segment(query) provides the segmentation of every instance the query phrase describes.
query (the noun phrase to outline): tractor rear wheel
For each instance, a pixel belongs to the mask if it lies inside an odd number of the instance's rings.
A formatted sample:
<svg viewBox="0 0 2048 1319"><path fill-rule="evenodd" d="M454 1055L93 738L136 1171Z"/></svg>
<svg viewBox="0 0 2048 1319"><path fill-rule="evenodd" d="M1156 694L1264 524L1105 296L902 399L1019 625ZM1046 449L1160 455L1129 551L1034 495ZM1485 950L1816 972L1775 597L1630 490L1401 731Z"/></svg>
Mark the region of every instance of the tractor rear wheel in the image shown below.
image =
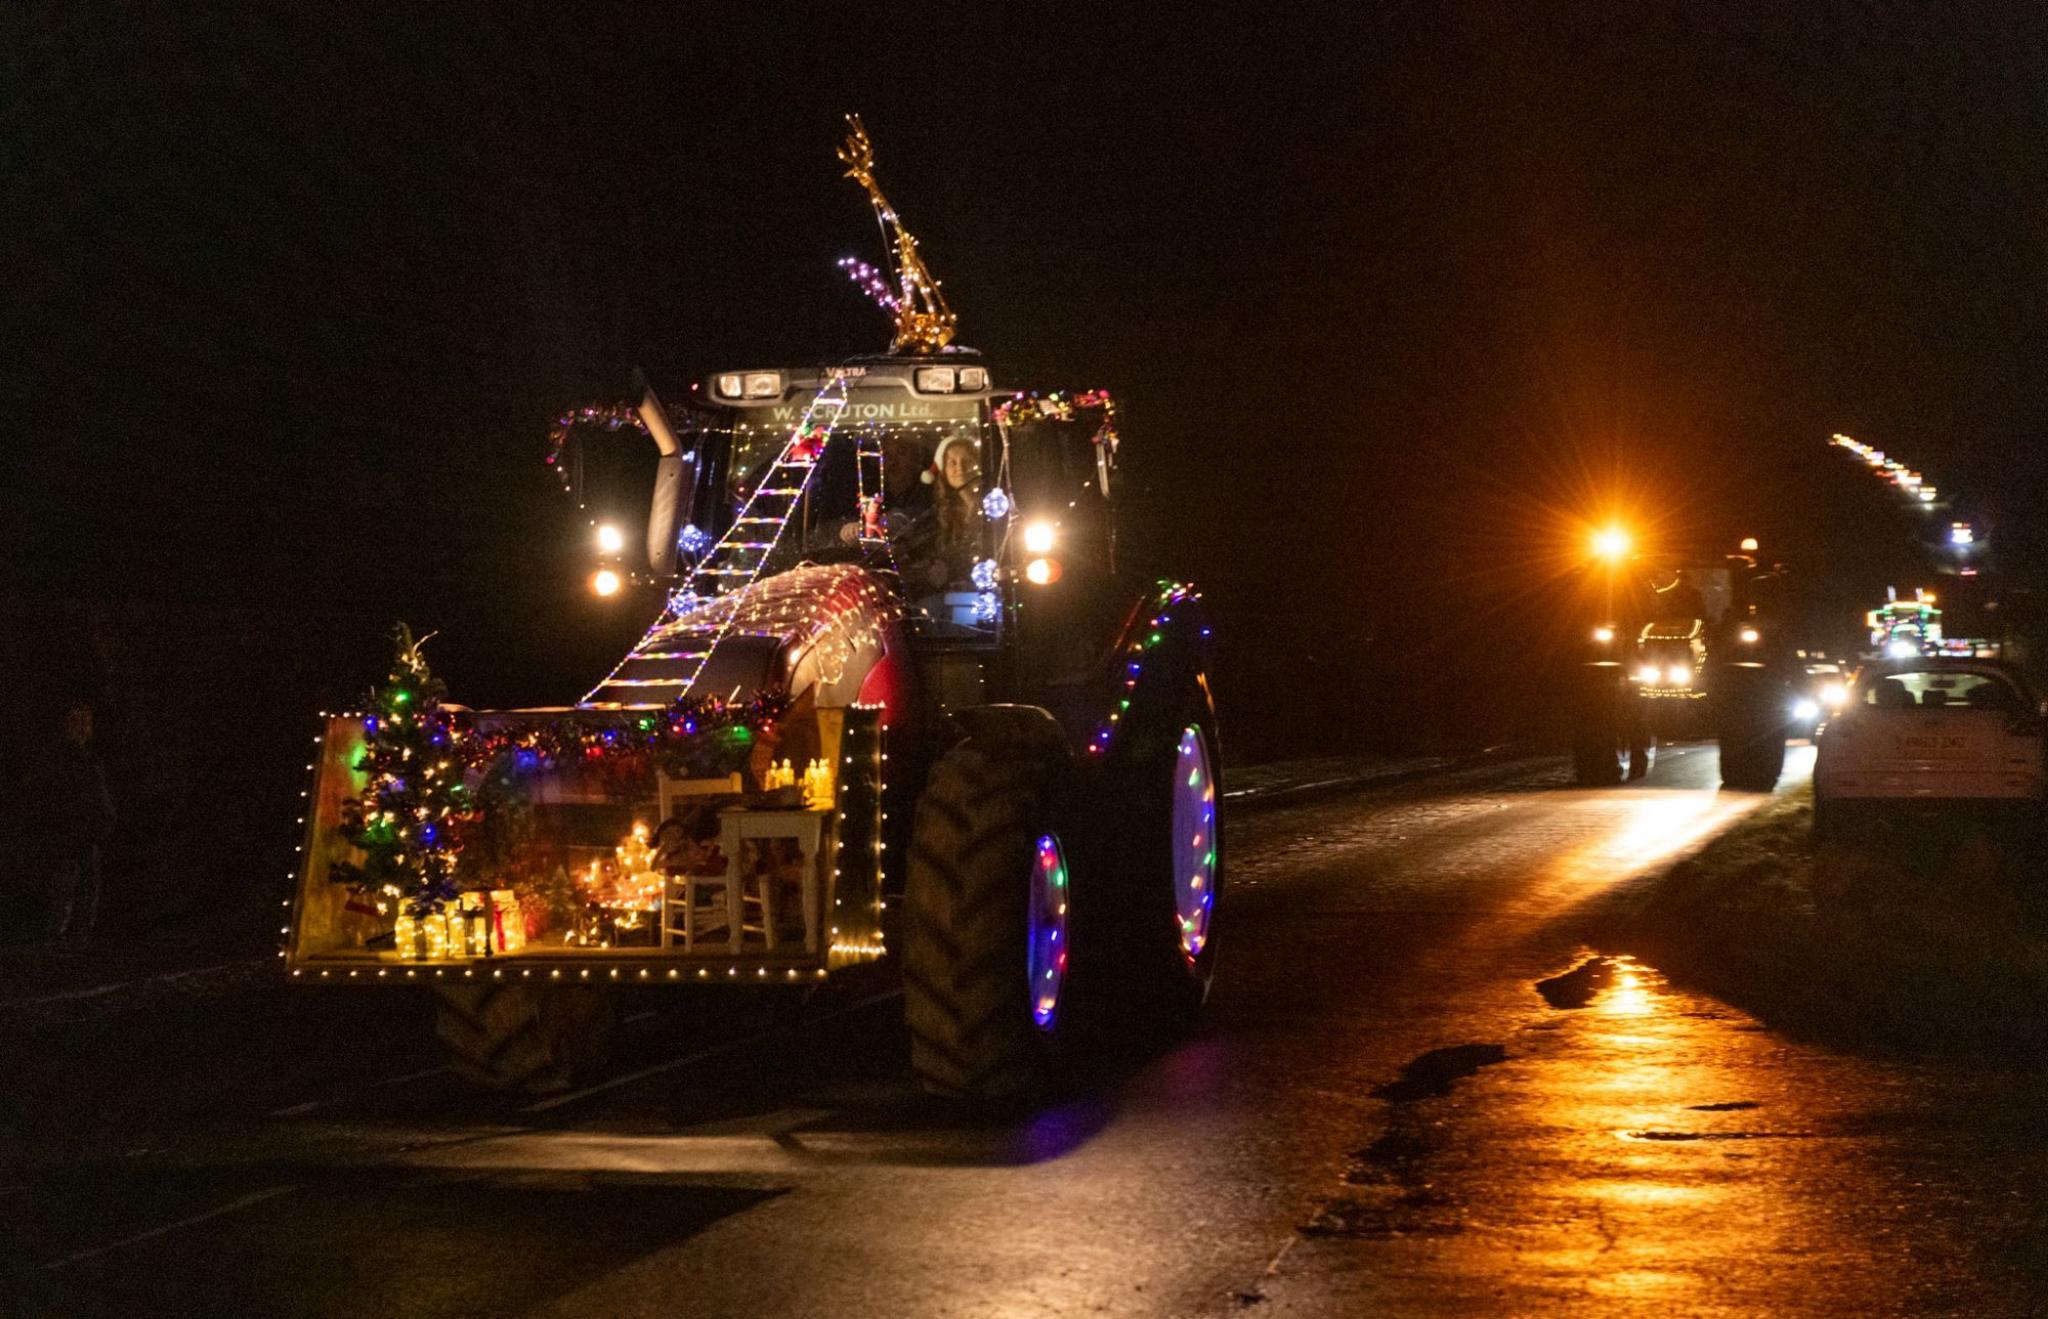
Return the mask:
<svg viewBox="0 0 2048 1319"><path fill-rule="evenodd" d="M608 1052L616 1023L616 1007L607 988L492 983L436 986L437 1035L447 1050L453 1072L469 1081L487 1088L545 1094L568 1089L598 1066Z"/></svg>
<svg viewBox="0 0 2048 1319"><path fill-rule="evenodd" d="M1094 855L1118 858L1122 864L1080 894L1088 935L1082 993L1101 985L1086 1001L1088 1020L1141 1036L1187 1025L1206 1000L1214 975L1217 953L1215 922L1226 879L1220 827L1221 789L1214 712L1204 687L1191 681L1166 707L1132 727L1109 795L1096 813Z"/></svg>
<svg viewBox="0 0 2048 1319"><path fill-rule="evenodd" d="M1655 765L1656 739L1649 727L1647 719L1639 719L1630 731L1626 778L1632 781L1644 779Z"/></svg>
<svg viewBox="0 0 2048 1319"><path fill-rule="evenodd" d="M1724 713L1718 736L1721 781L1724 787L1740 791L1767 792L1774 788L1783 771L1787 730L1783 718L1772 714L1768 709L1738 707Z"/></svg>
<svg viewBox="0 0 2048 1319"><path fill-rule="evenodd" d="M918 803L907 866L903 980L913 1068L932 1091L983 1102L1024 1099L1043 1086L1060 1042L1068 939L1068 882L1065 852L1055 825L1052 800L1060 764L1042 748L1003 739L970 738L937 760Z"/></svg>
<svg viewBox="0 0 2048 1319"><path fill-rule="evenodd" d="M1612 786L1622 782L1627 772L1627 749L1615 731L1601 723L1576 731L1572 746L1574 780L1579 786L1588 787Z"/></svg>

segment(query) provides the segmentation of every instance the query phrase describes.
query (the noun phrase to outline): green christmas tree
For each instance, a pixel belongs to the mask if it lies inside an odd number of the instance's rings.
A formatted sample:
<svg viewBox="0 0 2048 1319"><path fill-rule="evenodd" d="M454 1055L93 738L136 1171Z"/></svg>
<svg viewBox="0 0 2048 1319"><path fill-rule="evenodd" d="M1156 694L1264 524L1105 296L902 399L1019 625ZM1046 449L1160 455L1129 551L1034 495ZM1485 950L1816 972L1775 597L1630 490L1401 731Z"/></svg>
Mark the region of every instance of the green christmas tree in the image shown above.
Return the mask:
<svg viewBox="0 0 2048 1319"><path fill-rule="evenodd" d="M344 806L340 834L363 853L362 861L336 864L334 877L367 893L395 896L416 916L438 911L456 896L455 872L465 829L476 819L476 807L465 781L454 718L440 706L446 687L432 675L409 628L400 623L393 634L398 646L393 668L383 684L369 693L364 718L365 746L357 766L368 776L365 790Z"/></svg>

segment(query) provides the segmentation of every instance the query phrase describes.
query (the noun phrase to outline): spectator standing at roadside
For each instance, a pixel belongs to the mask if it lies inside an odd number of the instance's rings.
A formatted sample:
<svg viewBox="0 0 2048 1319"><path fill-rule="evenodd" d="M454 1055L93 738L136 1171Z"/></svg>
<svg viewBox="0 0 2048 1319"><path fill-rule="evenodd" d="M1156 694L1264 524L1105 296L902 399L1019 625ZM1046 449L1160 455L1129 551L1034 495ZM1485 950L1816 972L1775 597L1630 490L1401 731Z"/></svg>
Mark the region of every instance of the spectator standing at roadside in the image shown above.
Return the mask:
<svg viewBox="0 0 2048 1319"><path fill-rule="evenodd" d="M81 943L90 937L97 920L101 884L100 849L114 828L115 814L102 767L93 748L93 709L85 700L73 700L64 711L60 733L35 780L33 810L43 834L47 886L45 936L52 943Z"/></svg>

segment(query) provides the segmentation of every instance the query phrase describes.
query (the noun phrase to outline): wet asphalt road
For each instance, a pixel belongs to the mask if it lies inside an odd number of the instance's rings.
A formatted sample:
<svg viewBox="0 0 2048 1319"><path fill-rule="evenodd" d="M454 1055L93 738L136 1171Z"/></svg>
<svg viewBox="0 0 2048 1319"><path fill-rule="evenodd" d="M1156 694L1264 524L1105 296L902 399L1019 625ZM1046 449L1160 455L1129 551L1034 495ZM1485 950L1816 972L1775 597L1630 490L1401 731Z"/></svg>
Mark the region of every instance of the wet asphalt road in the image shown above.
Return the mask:
<svg viewBox="0 0 2048 1319"><path fill-rule="evenodd" d="M1005 1127L967 1125L909 1085L887 985L854 986L815 1002L794 1029L735 999L715 1027L671 1010L636 1016L619 1070L600 1088L539 1105L477 1099L439 1070L414 1003L396 998L264 990L18 1037L5 1146L6 1276L20 1313L519 1315L1738 1315L2025 1314L2048 1310L2039 1075L2017 1064L1936 1067L1861 1057L1784 1039L1733 1009L1666 985L1652 968L1623 964L1589 996L1535 987L1596 952L1603 910L1631 881L1754 808L1760 798L1715 792L1711 749L1666 754L1648 783L1606 792L1566 791L1560 766L1537 761L1247 815L1230 827L1231 884L1221 975L1203 1032L1147 1061L1079 1083L1065 1101ZM1811 766L1797 750L1788 785Z"/></svg>

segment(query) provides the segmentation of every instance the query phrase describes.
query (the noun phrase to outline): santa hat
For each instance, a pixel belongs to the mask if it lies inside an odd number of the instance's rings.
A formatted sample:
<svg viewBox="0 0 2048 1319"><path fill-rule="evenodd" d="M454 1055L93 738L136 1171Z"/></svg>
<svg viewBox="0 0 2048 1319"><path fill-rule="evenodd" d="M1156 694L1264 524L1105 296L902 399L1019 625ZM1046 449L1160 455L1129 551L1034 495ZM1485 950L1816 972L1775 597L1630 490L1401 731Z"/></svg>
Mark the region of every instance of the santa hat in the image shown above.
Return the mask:
<svg viewBox="0 0 2048 1319"><path fill-rule="evenodd" d="M974 444L970 437L959 435L949 435L941 440L936 447L931 465L924 470L920 479L924 484L934 484L943 470L944 458L949 447L956 444Z"/></svg>

